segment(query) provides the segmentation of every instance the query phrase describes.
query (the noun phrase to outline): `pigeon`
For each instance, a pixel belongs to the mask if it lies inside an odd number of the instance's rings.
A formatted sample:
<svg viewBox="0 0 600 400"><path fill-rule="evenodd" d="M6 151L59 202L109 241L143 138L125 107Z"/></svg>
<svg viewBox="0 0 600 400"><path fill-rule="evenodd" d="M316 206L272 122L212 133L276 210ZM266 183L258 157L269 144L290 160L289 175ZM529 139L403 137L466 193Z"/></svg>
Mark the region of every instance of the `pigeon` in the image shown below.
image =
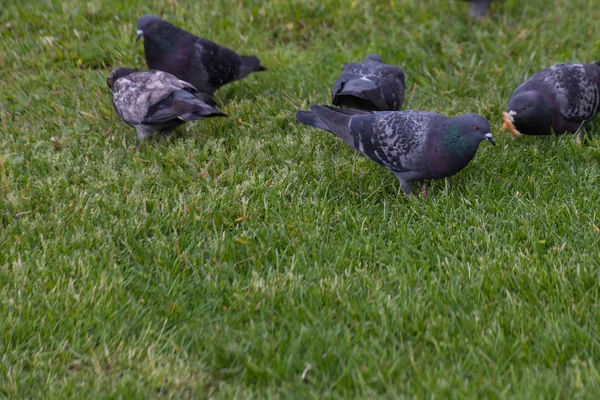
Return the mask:
<svg viewBox="0 0 600 400"><path fill-rule="evenodd" d="M401 189L409 198L411 194L413 181L419 183L426 197L425 179L438 179L452 176L465 167L474 157L481 141L486 140L495 146L488 119L476 114L465 114L451 118L432 112L415 110L397 111L366 112L319 105L312 105L310 111L298 111L296 117L299 122L333 133L354 149L392 171L399 181Z"/></svg>
<svg viewBox="0 0 600 400"><path fill-rule="evenodd" d="M159 70L171 73L178 78L194 85L199 91L212 95L220 87L226 84L243 78L253 72L266 70L256 56L240 56L232 50L202 38L196 36L154 15L144 15L137 20L137 32L136 41L143 36L145 57L148 68L152 70Z"/></svg>
<svg viewBox="0 0 600 400"><path fill-rule="evenodd" d="M168 73L161 71L138 71L127 68L119 68L112 71L106 81L112 92L112 100L115 111L124 122L136 128L140 140L156 134L165 134L180 125L188 121L228 115L215 108L216 104L209 95L200 92L192 85L179 79Z"/></svg>
<svg viewBox="0 0 600 400"><path fill-rule="evenodd" d="M397 111L401 109L404 100L405 86L405 74L399 67L385 64L377 54L368 54L360 63L350 63L344 66L342 74L337 80L332 91L332 101L333 105L345 108L369 111Z"/></svg>
<svg viewBox="0 0 600 400"><path fill-rule="evenodd" d="M549 135L553 131L558 134L569 132L575 132L587 122L591 121L600 110L600 63L593 64L557 64L536 73L518 87L514 92L508 104L507 112L503 113L504 124L503 128L508 127L514 136L520 136L520 133L532 135Z"/></svg>
<svg viewBox="0 0 600 400"><path fill-rule="evenodd" d="M489 7L493 0L465 0L471 2L470 11L470 15L477 19L481 19L487 16L488 14Z"/></svg>

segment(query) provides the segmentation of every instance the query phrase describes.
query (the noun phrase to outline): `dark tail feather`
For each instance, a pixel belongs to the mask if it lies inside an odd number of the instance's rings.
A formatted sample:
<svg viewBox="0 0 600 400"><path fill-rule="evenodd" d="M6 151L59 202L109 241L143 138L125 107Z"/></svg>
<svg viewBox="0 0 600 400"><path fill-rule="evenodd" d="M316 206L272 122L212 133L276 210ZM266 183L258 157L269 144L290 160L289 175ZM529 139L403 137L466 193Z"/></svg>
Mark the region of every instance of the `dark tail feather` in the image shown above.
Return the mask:
<svg viewBox="0 0 600 400"><path fill-rule="evenodd" d="M209 94L201 92L195 92L197 93L193 93L193 94L196 98L213 107L215 108L219 107L217 103Z"/></svg>
<svg viewBox="0 0 600 400"><path fill-rule="evenodd" d="M260 61L258 57L254 56L241 56L242 64L240 70L240 78L242 78L253 72L264 71L268 69L260 64Z"/></svg>
<svg viewBox="0 0 600 400"><path fill-rule="evenodd" d="M354 79L345 83L339 92L333 97L332 101L334 105L346 108L370 111L388 110L390 107L386 104L385 100L382 96L381 89L373 82L369 80Z"/></svg>
<svg viewBox="0 0 600 400"><path fill-rule="evenodd" d="M311 111L298 111L296 114L297 121L311 126L320 129L331 132L328 126L322 121Z"/></svg>
<svg viewBox="0 0 600 400"><path fill-rule="evenodd" d="M344 109L329 106L313 105L311 108L312 113L323 123L329 128L327 130L333 133L353 148L356 149L355 139L350 130L349 123L352 117L359 114L365 114L365 112L356 110Z"/></svg>
<svg viewBox="0 0 600 400"><path fill-rule="evenodd" d="M199 120L200 119L214 117L227 117L228 115L217 109L205 103L199 104L194 103L194 104L187 103L186 106L188 107L192 106L193 108L189 112L183 113L178 118L185 121Z"/></svg>

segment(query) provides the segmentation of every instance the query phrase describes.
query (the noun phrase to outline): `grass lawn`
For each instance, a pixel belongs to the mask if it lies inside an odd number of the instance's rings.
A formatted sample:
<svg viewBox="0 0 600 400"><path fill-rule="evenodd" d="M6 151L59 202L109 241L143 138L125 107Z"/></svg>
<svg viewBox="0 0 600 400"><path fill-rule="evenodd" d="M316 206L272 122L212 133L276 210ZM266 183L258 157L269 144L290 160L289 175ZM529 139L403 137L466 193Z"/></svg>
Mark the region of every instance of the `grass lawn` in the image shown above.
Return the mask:
<svg viewBox="0 0 600 400"><path fill-rule="evenodd" d="M147 1L4 0L0 16L0 398L362 398L600 398L600 121L591 126L592 138L580 149L571 136L514 138L499 131L501 115L514 88L535 71L558 62L600 61L597 0L507 0L493 5L491 18L477 25L468 17L468 4L458 1L227 0ZM404 199L395 176L327 133L295 123L294 112L315 103L330 103L329 92L343 65L373 52L406 70L408 90L404 108L429 110L451 115L475 111L489 118L498 146L481 145L475 160L448 185L443 181L431 182L428 198ZM145 67L142 43L134 43L136 17L152 11L193 32L247 54L257 54L269 70L220 89L215 98L231 117L186 124L169 141L146 143L138 153L135 130L121 122L113 111L105 79L111 66Z"/></svg>

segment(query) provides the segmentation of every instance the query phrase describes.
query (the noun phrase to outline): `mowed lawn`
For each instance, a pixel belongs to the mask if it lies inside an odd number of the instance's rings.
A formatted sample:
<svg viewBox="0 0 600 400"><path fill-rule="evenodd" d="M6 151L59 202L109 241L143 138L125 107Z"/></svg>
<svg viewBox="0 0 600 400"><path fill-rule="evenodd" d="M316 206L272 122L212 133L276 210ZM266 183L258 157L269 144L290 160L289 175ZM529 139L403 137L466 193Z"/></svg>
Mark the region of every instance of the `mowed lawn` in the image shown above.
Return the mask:
<svg viewBox="0 0 600 400"><path fill-rule="evenodd" d="M600 398L600 121L590 126L587 142L579 147L572 136L514 138L500 129L502 113L514 88L530 74L558 62L600 62L599 8L596 0L550 1L504 1L493 5L490 19L477 24L468 17L468 4L459 1L225 0L102 1L4 0L0 14L0 398L341 398ZM482 143L474 161L449 182L430 182L428 198L405 199L394 176L330 135L295 122L294 112L315 103L330 104L330 90L343 65L374 52L406 70L408 90L404 108L430 110L446 114L479 113L489 118L498 146ZM145 67L142 42L134 43L136 18L151 11L195 33L246 54L257 54L269 70L220 89L215 97L229 117L186 124L167 141L149 141L138 152L136 133L115 116L105 80L111 67Z"/></svg>

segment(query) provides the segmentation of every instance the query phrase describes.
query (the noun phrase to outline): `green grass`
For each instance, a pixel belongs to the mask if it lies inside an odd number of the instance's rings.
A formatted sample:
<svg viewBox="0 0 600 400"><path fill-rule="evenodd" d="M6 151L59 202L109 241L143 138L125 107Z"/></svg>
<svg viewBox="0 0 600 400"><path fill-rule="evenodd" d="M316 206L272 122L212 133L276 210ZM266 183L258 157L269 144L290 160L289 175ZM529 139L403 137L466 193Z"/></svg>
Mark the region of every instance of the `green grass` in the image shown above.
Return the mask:
<svg viewBox="0 0 600 400"><path fill-rule="evenodd" d="M560 2L507 0L494 5L491 18L478 25L468 17L468 5L458 1L251 0L247 1L6 1L0 15L0 398L406 398L600 398L600 122L591 126L592 138L580 150L571 136L515 139L499 131L501 114L513 89L530 73L558 62L600 61L598 30L600 8L595 0ZM431 110L449 115L476 111L490 119L498 146L482 145L474 161L446 186L443 180L430 183L429 198L404 199L394 176L326 133L296 124L293 113L314 103L329 103L329 91L343 64L361 58L371 51L406 70L409 90L404 108ZM165 18L196 33L247 54L258 54L269 70L223 88L215 96L230 117L187 124L168 142L147 144L137 153L135 130L121 122L114 113L105 79L111 66L144 67L142 44L133 42L138 15L163 11Z"/></svg>

